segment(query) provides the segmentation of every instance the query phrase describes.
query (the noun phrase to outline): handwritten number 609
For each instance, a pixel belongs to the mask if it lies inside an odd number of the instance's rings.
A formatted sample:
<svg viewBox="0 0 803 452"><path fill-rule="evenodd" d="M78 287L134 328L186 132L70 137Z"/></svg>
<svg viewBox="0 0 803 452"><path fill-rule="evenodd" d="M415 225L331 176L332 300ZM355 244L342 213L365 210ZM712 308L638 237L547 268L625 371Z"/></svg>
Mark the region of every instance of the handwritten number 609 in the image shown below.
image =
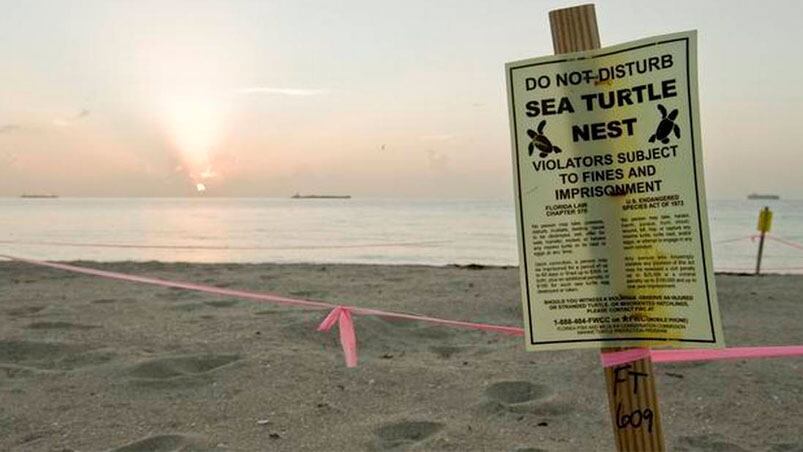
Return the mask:
<svg viewBox="0 0 803 452"><path fill-rule="evenodd" d="M648 408L644 409L645 410L638 409L629 414L621 414L622 406L622 402L617 403L616 416L617 427L620 429L626 428L630 426L634 428L639 428L644 423L646 424L648 433L652 433L654 414L653 416L653 411Z"/></svg>

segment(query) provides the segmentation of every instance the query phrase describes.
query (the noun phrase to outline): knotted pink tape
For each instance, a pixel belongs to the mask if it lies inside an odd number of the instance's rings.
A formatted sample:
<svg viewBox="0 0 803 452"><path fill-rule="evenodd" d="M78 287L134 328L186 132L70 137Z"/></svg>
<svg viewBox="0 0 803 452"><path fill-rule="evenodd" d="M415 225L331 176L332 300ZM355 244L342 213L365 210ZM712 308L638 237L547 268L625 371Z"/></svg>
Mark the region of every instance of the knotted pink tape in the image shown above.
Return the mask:
<svg viewBox="0 0 803 452"><path fill-rule="evenodd" d="M352 368L356 367L358 362L356 336L350 309L343 306L337 306L327 315L318 327L317 330L321 332L328 332L334 325L337 321L341 345L343 350L347 367Z"/></svg>
<svg viewBox="0 0 803 452"><path fill-rule="evenodd" d="M472 329L515 336L523 336L525 331L520 327L444 319L422 315L394 312L352 306L337 306L331 303L287 297L275 294L236 290L200 284L155 278L94 269L67 264L43 261L0 254L0 258L41 266L117 280L181 289L286 305L291 305L309 309L333 309L318 327L318 331L329 331L337 320L340 332L340 339L348 367L355 367L357 363L357 352L356 337L351 314L382 316L388 318L419 321L459 328ZM604 366L611 367L644 358L650 356L654 362L678 362L682 361L761 358L791 356L803 356L803 345L791 346L743 347L720 349L690 349L668 350L631 349L618 352L602 353L601 358Z"/></svg>

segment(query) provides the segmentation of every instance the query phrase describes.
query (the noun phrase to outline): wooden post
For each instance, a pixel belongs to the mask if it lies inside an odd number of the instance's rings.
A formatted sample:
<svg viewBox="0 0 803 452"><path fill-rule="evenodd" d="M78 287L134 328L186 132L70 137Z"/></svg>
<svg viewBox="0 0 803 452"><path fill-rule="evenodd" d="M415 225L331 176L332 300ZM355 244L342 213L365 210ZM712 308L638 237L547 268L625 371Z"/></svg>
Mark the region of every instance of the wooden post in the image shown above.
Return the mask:
<svg viewBox="0 0 803 452"><path fill-rule="evenodd" d="M760 270L765 238L765 234L769 231L771 223L772 213L767 205L759 212L758 229L760 232L760 238L756 266L755 275L760 275Z"/></svg>
<svg viewBox="0 0 803 452"><path fill-rule="evenodd" d="M763 249L765 238L765 232L761 231L756 264L755 275L759 275L760 274L760 270L763 251Z"/></svg>
<svg viewBox="0 0 803 452"><path fill-rule="evenodd" d="M618 451L665 451L665 446L661 427L655 381L651 360L647 357L627 364L604 369L611 417L614 435ZM588 4L574 7L550 11L549 16L555 54L597 49L601 47L594 5Z"/></svg>

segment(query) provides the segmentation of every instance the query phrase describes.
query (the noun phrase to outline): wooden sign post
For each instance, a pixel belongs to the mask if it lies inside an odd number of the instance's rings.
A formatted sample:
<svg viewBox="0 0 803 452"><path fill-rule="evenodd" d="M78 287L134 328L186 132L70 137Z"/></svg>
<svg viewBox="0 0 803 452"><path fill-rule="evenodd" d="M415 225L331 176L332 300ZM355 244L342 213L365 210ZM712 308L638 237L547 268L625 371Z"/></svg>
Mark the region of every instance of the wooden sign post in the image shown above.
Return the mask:
<svg viewBox="0 0 803 452"><path fill-rule="evenodd" d="M648 357L633 362L604 369L614 435L618 451L664 451L665 447L661 426L654 374L650 358ZM600 44L594 5L588 4L574 7L550 11L549 15L554 49L556 54L598 49Z"/></svg>
<svg viewBox="0 0 803 452"><path fill-rule="evenodd" d="M756 266L755 274L759 276L765 238L765 234L770 231L772 219L772 211L766 206L759 212L758 226L757 228L760 233L760 238Z"/></svg>

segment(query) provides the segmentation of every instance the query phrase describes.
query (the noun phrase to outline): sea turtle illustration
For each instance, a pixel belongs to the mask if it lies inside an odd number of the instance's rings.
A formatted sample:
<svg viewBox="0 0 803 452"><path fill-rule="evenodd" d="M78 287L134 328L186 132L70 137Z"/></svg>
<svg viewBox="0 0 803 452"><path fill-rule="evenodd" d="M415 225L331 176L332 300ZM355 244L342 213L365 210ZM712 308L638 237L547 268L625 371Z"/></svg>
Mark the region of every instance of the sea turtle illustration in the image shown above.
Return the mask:
<svg viewBox="0 0 803 452"><path fill-rule="evenodd" d="M678 115L678 109L673 109L667 116L667 109L662 105L658 103L657 108L661 112L662 118L656 129L655 133L649 138L649 142L651 143L657 140L666 145L670 141L669 137L670 133L674 132L676 138L680 138L680 128L674 121Z"/></svg>
<svg viewBox="0 0 803 452"><path fill-rule="evenodd" d="M532 139L528 146L528 155L531 157L536 147L540 152L540 157L542 158L546 157L549 153L560 153L562 152L560 148L552 144L550 140L543 134L543 130L546 124L546 120L543 120L538 124L536 132L529 128L527 131L528 136Z"/></svg>

